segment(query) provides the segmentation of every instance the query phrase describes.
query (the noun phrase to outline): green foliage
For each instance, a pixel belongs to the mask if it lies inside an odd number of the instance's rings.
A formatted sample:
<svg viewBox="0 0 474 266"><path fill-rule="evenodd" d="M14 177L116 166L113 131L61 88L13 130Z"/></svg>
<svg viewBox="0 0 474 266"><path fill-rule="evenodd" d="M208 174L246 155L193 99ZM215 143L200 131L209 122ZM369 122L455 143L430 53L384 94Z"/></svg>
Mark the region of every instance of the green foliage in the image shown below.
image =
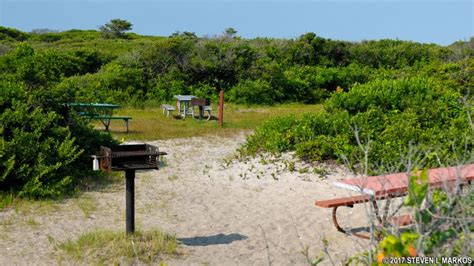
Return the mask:
<svg viewBox="0 0 474 266"><path fill-rule="evenodd" d="M399 236L393 235L389 235L383 238L379 243L377 258L377 263L382 263L384 257L398 258L403 257L415 257L417 254L415 246L416 246L416 242L420 235L409 232L404 232Z"/></svg>
<svg viewBox="0 0 474 266"><path fill-rule="evenodd" d="M277 152L294 150L305 160L339 159L348 162L357 169L364 154L360 146L368 145L371 171L383 171L377 165L390 165L391 170L400 168L400 157L410 152L421 166L433 166L468 158L473 146L472 127L468 121L474 109L471 89L474 85L472 49L472 41L454 44L450 47L393 40L372 41L355 43L326 39L309 32L293 40L260 38L248 39L237 37L232 29L222 36L199 38L194 34L186 32L174 34L170 37L141 36L125 32L131 29L131 23L121 20L112 20L97 31L72 30L61 32L38 31L27 33L0 26L0 86L10 89L2 92L5 119L2 123L2 171L0 182L10 180L19 165L36 164L38 170L24 171L26 179L16 184L19 191L32 177L39 176L29 187L37 195L47 194L34 189L52 180L51 184L66 187L78 181L80 174L65 169L78 169L98 143L111 142L110 137L93 131L82 121L65 110L62 102L106 102L140 106L172 101L175 94L193 94L216 101L219 90L226 90L226 102L269 105L286 102L318 103L330 98L325 106L326 112L308 115L303 118L287 117L271 120L249 137L247 153L266 151ZM23 149L44 154L34 159L21 159L17 156L26 156L21 147L13 148L15 142L36 147ZM8 186L1 186L2 191L12 189ZM102 33L114 39L101 38Z"/></svg>
<svg viewBox="0 0 474 266"><path fill-rule="evenodd" d="M53 50L44 50L40 52L35 51L32 47L25 43L21 43L15 50L0 58L0 70L6 74L10 74L16 78L26 83L29 87L50 86L60 81L65 77L76 75L81 75L90 72L95 72L99 68L103 61L99 54L83 50L79 50L75 52L63 52L59 53Z"/></svg>
<svg viewBox="0 0 474 266"><path fill-rule="evenodd" d="M227 27L224 31L224 34L229 37L233 37L237 34L237 30L233 29L235 28L230 27L228 29Z"/></svg>
<svg viewBox="0 0 474 266"><path fill-rule="evenodd" d="M357 83L364 83L368 81L370 73L369 69L360 66L355 64L352 64L344 68L328 67L318 67L310 66L292 67L284 72L284 82L282 82L284 90L284 95L283 99L288 99L292 101L302 101L309 103L319 102L328 97L330 92L334 92L338 88L343 90L347 90Z"/></svg>
<svg viewBox="0 0 474 266"><path fill-rule="evenodd" d="M255 134L251 135L247 140L245 152L250 154L254 154L263 151L267 151L275 153L279 152L283 152L288 150L294 147L294 138L291 133L291 129L297 124L297 119L293 116L286 116L271 119L267 121L260 127L256 129Z"/></svg>
<svg viewBox="0 0 474 266"><path fill-rule="evenodd" d="M283 97L283 93L281 91L273 90L268 82L264 80L258 80L254 81L250 80L244 80L232 88L228 93L230 101L240 104L264 104L269 105L278 102L279 98Z"/></svg>
<svg viewBox="0 0 474 266"><path fill-rule="evenodd" d="M1 158L5 158L1 165L2 178L0 182L2 188L20 191L20 196L37 196L41 197L60 196L71 185L72 179L70 175L70 165L83 151L74 144L75 140L67 129L58 125L59 117L56 113L38 108L34 108L25 102L26 91L20 85L4 82L0 84L1 98L1 112L2 130L1 134L2 140Z"/></svg>
<svg viewBox="0 0 474 266"><path fill-rule="evenodd" d="M56 45L62 44L66 44L72 42L80 42L89 41L100 38L101 33L93 30L80 30L75 29L59 32L50 31L46 32L37 32L33 31L29 36L28 40L32 43L43 43L50 44L54 43Z"/></svg>
<svg viewBox="0 0 474 266"><path fill-rule="evenodd" d="M389 228L384 231L383 237L375 247L376 261L382 263L385 257L397 258L402 257L428 256L433 257L461 257L472 256L472 235L473 229L470 220L474 212L472 186L466 186L462 188L456 183L449 191L443 191L438 189L430 191L428 187L428 172L425 170L419 174L415 174L409 177L408 194L403 205L411 209L415 225L401 232L398 228Z"/></svg>
<svg viewBox="0 0 474 266"><path fill-rule="evenodd" d="M107 99L138 106L141 102L160 102L172 100L174 94L197 93L206 98L216 98L221 88L232 93L228 100L248 104L270 104L288 102L318 103L323 101L337 90L349 91L355 84L362 84L375 79L385 80L402 78L408 76L444 76L447 86L466 90L472 82L472 66L469 62L472 49L470 42L454 44L448 47L394 40L371 41L355 43L325 39L313 33L307 33L293 40L256 38L251 40L235 37L235 30L229 27L223 35L212 38L199 38L191 32L178 32L167 38L144 36L124 32L131 29L131 23L124 20L114 19L96 31L71 30L62 32L38 31L27 34L13 29L1 28L9 37L3 40L0 54L10 51L12 47L23 46L18 40L27 41L30 48L35 47L32 54L22 54L17 52L28 52L25 46L0 58L0 68L6 73L14 73L24 79L28 86L53 86L65 78L95 73L109 63L123 67L119 74L136 73L142 82L129 77L121 81L117 88L106 88L110 84L115 85L107 77L106 86L98 85L103 77L72 78L66 85L76 87L75 94L93 101ZM254 89L258 89L253 97L242 96ZM91 87L98 92L98 97L94 99ZM466 60L465 67L457 62L461 60ZM101 34L111 38L100 38ZM446 64L447 60L454 63Z"/></svg>
<svg viewBox="0 0 474 266"><path fill-rule="evenodd" d="M306 161L322 161L331 159L335 159L335 151L333 145L334 141L331 136L320 135L309 141L299 143L295 145L296 155L302 159Z"/></svg>
<svg viewBox="0 0 474 266"><path fill-rule="evenodd" d="M394 68L401 68L414 65L419 62L427 62L435 60L441 60L447 57L450 53L449 49L437 46L433 44L422 44L396 40L386 40L374 41L367 41L351 47L351 51L353 56L353 60L361 64L377 68L379 67Z"/></svg>
<svg viewBox="0 0 474 266"><path fill-rule="evenodd" d="M0 41L4 40L11 41L24 41L29 38L28 34L25 33L15 29L6 27L0 26Z"/></svg>
<svg viewBox="0 0 474 266"><path fill-rule="evenodd" d="M68 101L87 102L119 102L127 100L130 103L137 101L136 99L142 98L145 93L144 88L144 75L141 69L131 68L127 68L115 63L109 63L103 67L96 73L79 76L75 76L65 79L55 88L69 97Z"/></svg>
<svg viewBox="0 0 474 266"><path fill-rule="evenodd" d="M371 163L368 170L373 173L385 170L378 167L383 164L392 170L403 170L403 157L408 156L420 166L438 166L440 161L447 162L454 162L460 158L470 158L470 153L473 149L473 133L461 94L454 90L446 89L435 80L416 77L393 80L376 80L356 85L348 92L335 92L325 105L326 112L313 114L297 119L293 117L277 118L269 121L259 128L247 139L246 150L251 154L262 151L279 152L295 149L298 156L308 161L331 159L344 160L357 169L365 155L361 146L368 145L368 158ZM284 140L285 145L280 144Z"/></svg>
<svg viewBox="0 0 474 266"><path fill-rule="evenodd" d="M474 56L474 37L470 37L469 41L458 41L454 43L449 46L453 53L450 55L450 59L453 60L458 60L468 58L473 58Z"/></svg>
<svg viewBox="0 0 474 266"><path fill-rule="evenodd" d="M91 173L83 169L90 169L90 160L89 155L94 153L101 143L113 144L110 135L104 135L94 131L84 122L72 116L61 105L61 96L52 94L40 88L29 89L20 81L11 81L7 79L0 79L0 119L1 123L0 132L1 141L0 150L0 173L0 191L13 191L21 197L41 198L46 197L59 197L73 191L75 185L85 176ZM75 124L68 123L77 119Z"/></svg>
<svg viewBox="0 0 474 266"><path fill-rule="evenodd" d="M132 23L129 22L125 20L119 19L112 19L111 21L100 27L100 31L102 32L102 36L105 38L122 38L126 37L125 33L126 31L130 31L132 28Z"/></svg>

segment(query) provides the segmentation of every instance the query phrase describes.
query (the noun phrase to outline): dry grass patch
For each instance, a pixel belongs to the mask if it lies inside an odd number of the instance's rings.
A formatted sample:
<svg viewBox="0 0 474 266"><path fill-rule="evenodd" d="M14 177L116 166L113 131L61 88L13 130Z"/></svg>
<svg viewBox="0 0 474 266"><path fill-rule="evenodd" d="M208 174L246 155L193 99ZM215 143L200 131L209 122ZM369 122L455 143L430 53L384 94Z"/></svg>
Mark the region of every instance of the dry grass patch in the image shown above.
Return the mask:
<svg viewBox="0 0 474 266"><path fill-rule="evenodd" d="M26 223L27 223L28 226L35 228L39 226L41 224L38 222L33 218L29 218Z"/></svg>
<svg viewBox="0 0 474 266"><path fill-rule="evenodd" d="M79 200L78 201L77 204L81 210L86 218L90 218L93 213L97 210L97 205L96 203L91 196L88 195L77 199Z"/></svg>
<svg viewBox="0 0 474 266"><path fill-rule="evenodd" d="M84 234L76 240L70 240L64 243L58 245L59 249L65 252L67 256L79 262L89 264L109 264L152 263L162 263L166 256L175 256L180 254L177 252L178 244L175 236L168 235L156 229L145 232L138 231L131 235L128 235L123 232L118 232L106 230L98 230Z"/></svg>
<svg viewBox="0 0 474 266"><path fill-rule="evenodd" d="M172 181L176 181L179 177L175 174L171 174L173 175L168 176L168 180Z"/></svg>
<svg viewBox="0 0 474 266"><path fill-rule="evenodd" d="M10 209L14 210L16 214L20 214L25 215L30 213L34 213L36 215L42 215L46 214L60 210L60 206L61 200L54 201L49 199L41 200L37 200L25 198L20 198L16 196L11 193L0 193L0 210Z"/></svg>
<svg viewBox="0 0 474 266"><path fill-rule="evenodd" d="M119 120L111 122L111 130L114 136L120 140L153 140L177 138L184 138L209 135L215 135L223 137L238 135L243 130L252 130L266 120L272 117L290 114L294 114L298 115L310 112L318 112L322 110L322 105L311 105L297 104L293 103L270 106L249 107L240 105L230 104L226 104L224 110L224 127L220 128L217 120L218 112L218 105L213 105L213 114L215 117L209 121L204 120L200 121L188 117L184 120L179 118L172 117L168 118L162 114L162 110L160 107L140 109L134 108L125 108L117 110L116 115L131 116L129 134L125 133L125 127L123 121ZM103 125L99 122L94 123L98 129L103 129ZM178 114L175 110L174 115Z"/></svg>

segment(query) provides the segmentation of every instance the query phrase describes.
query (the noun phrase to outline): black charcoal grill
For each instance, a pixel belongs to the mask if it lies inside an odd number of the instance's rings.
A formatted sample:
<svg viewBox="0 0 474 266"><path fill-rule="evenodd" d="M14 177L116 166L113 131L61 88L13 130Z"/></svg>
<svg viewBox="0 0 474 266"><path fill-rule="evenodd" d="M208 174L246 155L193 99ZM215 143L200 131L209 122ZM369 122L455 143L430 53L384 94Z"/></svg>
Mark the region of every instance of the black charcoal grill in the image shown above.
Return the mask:
<svg viewBox="0 0 474 266"><path fill-rule="evenodd" d="M135 229L134 220L135 220L134 201L134 188L135 170L146 170L159 169L159 156L167 155L167 153L159 151L158 147L147 144L127 144L125 145L121 145L111 148L103 146L100 147L100 156L93 155L94 162L93 164L94 170L98 170L99 166L101 170L109 172L114 171L125 171L126 181L126 233L133 233Z"/></svg>
<svg viewBox="0 0 474 266"><path fill-rule="evenodd" d="M160 152L158 147L147 144L129 144L125 145L120 145L113 148L109 148L101 145L100 154L100 166L101 170L108 171L142 170L159 169L159 157L168 154L165 152Z"/></svg>

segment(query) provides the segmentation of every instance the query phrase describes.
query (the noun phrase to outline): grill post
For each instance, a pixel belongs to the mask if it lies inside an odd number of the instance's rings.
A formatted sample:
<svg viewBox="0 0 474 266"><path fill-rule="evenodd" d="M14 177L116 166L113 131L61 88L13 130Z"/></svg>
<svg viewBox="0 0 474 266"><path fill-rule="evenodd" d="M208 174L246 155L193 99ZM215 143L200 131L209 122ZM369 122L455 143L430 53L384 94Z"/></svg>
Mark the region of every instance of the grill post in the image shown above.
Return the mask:
<svg viewBox="0 0 474 266"><path fill-rule="evenodd" d="M100 159L99 167L101 170L109 172L114 171L125 171L125 180L126 178L125 190L126 234L133 234L135 231L135 193L134 193L136 170L159 170L159 156L167 155L167 153L159 151L158 147L147 144L126 144L117 146L112 149L104 146L100 146L100 156L92 155L92 159ZM94 168L97 168L97 162L94 162Z"/></svg>
<svg viewBox="0 0 474 266"><path fill-rule="evenodd" d="M134 233L135 229L135 210L134 205L135 207L134 200L135 199L134 192L134 188L135 170L127 170L125 171L126 179L126 233L129 234Z"/></svg>

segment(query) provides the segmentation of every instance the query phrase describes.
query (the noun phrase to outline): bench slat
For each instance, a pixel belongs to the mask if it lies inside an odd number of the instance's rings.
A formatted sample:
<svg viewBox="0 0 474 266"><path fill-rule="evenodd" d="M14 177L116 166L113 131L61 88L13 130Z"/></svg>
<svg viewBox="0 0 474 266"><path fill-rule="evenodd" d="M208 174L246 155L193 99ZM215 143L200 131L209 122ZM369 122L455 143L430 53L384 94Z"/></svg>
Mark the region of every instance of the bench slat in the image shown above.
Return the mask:
<svg viewBox="0 0 474 266"><path fill-rule="evenodd" d="M332 208L342 206L348 206L360 203L368 202L372 200L373 198L372 196L368 195L357 195L359 196L355 196L340 198L332 199L328 200L316 201L314 205L325 208ZM377 200L382 200L388 198L388 195L378 195L374 198Z"/></svg>
<svg viewBox="0 0 474 266"><path fill-rule="evenodd" d="M164 104L163 103L162 108L163 108L167 110L175 110L175 109L172 105Z"/></svg>
<svg viewBox="0 0 474 266"><path fill-rule="evenodd" d="M94 119L112 119L110 120L118 119L127 120L132 119L132 117L124 116L92 116L87 118Z"/></svg>

